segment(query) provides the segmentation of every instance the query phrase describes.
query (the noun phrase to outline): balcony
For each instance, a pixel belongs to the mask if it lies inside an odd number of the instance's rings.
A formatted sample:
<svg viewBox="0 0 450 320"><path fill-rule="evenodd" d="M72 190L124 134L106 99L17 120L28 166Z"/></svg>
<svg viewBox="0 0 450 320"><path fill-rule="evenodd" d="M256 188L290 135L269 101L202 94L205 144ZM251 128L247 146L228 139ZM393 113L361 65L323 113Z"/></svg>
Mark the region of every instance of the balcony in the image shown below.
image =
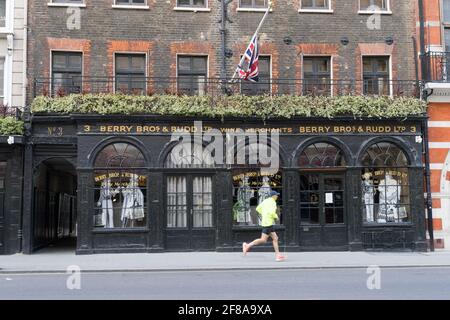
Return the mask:
<svg viewBox="0 0 450 320"><path fill-rule="evenodd" d="M383 77L360 80L348 79L350 80L324 78L320 79L263 79L256 83L239 80L234 82L224 81L217 78L206 78L197 76L182 78L155 78L133 76L128 78L100 77L78 77L74 77L54 80L47 78L36 78L34 81L33 96L63 97L72 94L122 94L151 96L156 95L198 95L202 96L237 95L264 95L279 96L283 95L300 96L338 96L353 95L374 96L407 97L421 98L421 82L413 80L390 80Z"/></svg>
<svg viewBox="0 0 450 320"><path fill-rule="evenodd" d="M450 82L450 52L427 52L423 57L423 62L426 68L426 73L424 77L424 82L433 82L446 83Z"/></svg>

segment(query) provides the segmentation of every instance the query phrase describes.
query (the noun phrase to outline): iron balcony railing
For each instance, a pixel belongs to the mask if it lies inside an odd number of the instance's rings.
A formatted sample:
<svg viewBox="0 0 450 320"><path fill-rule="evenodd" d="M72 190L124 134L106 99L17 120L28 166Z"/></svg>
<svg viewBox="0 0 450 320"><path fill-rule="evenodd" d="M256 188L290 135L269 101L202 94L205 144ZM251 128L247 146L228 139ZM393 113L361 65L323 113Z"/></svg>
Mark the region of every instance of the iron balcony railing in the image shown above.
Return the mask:
<svg viewBox="0 0 450 320"><path fill-rule="evenodd" d="M421 91L421 82L414 80L391 80L385 77L372 77L361 80L348 79L348 80L324 78L304 79L261 79L256 83L240 80L233 82L228 80L224 81L217 78L207 78L200 76L191 76L172 78L141 77L133 75L128 77L124 76L118 77L76 77L52 79L48 78L36 78L34 82L33 96L46 96L59 97L74 93L86 94L117 93L139 95L171 94L178 95L209 95L213 96L226 94L231 95L239 94L248 95L260 95L264 94L275 95L297 95L328 96L355 95L420 97Z"/></svg>
<svg viewBox="0 0 450 320"><path fill-rule="evenodd" d="M18 119L20 119L22 116L22 110L18 107L14 107L0 104L0 118L12 117Z"/></svg>
<svg viewBox="0 0 450 320"><path fill-rule="evenodd" d="M450 52L427 52L423 57L422 63L423 62L426 69L426 73L424 76L424 82L450 82Z"/></svg>

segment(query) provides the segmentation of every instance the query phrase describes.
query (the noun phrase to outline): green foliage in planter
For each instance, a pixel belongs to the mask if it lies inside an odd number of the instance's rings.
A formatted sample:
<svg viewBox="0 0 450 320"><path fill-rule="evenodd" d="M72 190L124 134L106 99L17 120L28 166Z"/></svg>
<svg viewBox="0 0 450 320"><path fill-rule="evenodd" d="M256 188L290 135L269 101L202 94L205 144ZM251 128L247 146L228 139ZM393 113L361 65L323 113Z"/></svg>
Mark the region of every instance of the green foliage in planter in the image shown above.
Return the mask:
<svg viewBox="0 0 450 320"><path fill-rule="evenodd" d="M24 131L24 125L23 121L18 120L13 117L6 117L4 118L0 118L0 135L23 135Z"/></svg>
<svg viewBox="0 0 450 320"><path fill-rule="evenodd" d="M42 96L36 97L32 104L32 113L58 113L69 114L73 113L109 115L114 114L146 114L184 116L199 116L216 118L233 117L256 117L264 119L275 118L308 117L315 117L332 118L338 116L369 117L384 118L417 116L426 113L426 102L417 99L402 97L397 98L383 97L349 96L325 97L297 96L284 95L278 96L245 96L241 95L225 96L187 96L165 95L142 96L115 94L73 94L68 96L53 98Z"/></svg>

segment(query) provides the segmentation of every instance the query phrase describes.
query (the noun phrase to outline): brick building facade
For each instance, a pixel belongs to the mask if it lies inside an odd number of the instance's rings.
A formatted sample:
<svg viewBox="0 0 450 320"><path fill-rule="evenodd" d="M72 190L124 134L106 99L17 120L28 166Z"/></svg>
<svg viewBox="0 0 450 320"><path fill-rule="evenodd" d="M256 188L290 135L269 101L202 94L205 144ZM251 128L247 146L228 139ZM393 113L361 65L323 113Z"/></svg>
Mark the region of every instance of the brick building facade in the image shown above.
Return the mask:
<svg viewBox="0 0 450 320"><path fill-rule="evenodd" d="M303 117L263 121L250 117L235 117L224 123L218 119L202 118L209 127L227 131L241 127L251 131L280 130L280 171L270 176L258 175L253 167L189 166L173 162L170 157L174 145L170 139L170 127L192 127L192 118L154 115L32 114L25 112L26 129L23 162L23 205L16 251L30 253L60 238L76 238L76 253L127 252L155 252L167 250L240 250L243 241L261 233L254 207L267 185L280 192L281 221L276 227L282 244L289 250L328 250L401 249L426 250L423 191L423 115L407 118L389 117L382 119L343 116L338 119ZM63 97L70 93L114 93L146 95L163 94L212 95L240 93L244 94L407 96L420 97L417 24L418 8L414 1L384 0L318 1L276 0L259 34L260 62L260 84L236 83L231 88L223 88L220 81L231 77L267 6L267 1L234 0L222 12L221 2L210 0L52 0L46 1L29 0L28 25L28 105L38 96ZM139 207L138 217L127 206L130 191L136 198L132 208ZM134 159L127 167L109 165L118 159Z"/></svg>

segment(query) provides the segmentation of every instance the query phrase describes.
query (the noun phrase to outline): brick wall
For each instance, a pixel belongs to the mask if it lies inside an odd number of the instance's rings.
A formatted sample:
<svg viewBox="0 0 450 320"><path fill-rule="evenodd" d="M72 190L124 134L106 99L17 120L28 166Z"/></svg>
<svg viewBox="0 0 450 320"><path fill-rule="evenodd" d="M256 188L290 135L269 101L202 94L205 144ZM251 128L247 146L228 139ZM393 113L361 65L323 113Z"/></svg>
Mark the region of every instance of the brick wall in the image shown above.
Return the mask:
<svg viewBox="0 0 450 320"><path fill-rule="evenodd" d="M208 55L210 77L219 76L221 63L220 48L221 41L219 29L220 11L220 2L209 0L210 11L204 12L174 11L175 0L165 1L149 0L149 10L112 9L112 0L93 1L86 0L86 8L80 8L81 25L80 30L68 30L67 25L67 7L47 7L47 1L29 0L29 65L28 74L30 79L49 74L50 47L47 39L84 39L85 43L82 47L89 59L85 59L84 74L98 77L111 75L112 57L116 48L111 45L111 41L135 43L143 42L149 57L149 75L157 77L176 76L176 53L187 53ZM358 14L358 0L340 1L332 0L333 14L298 13L299 0L277 0L260 33L260 43L261 53L272 56L273 77L298 78L301 74L301 50L332 55L334 75L344 79L360 78L361 67L359 62L362 47L382 48L380 52L393 52L394 79L406 80L415 79L412 36L416 33L416 9L406 1L391 0L392 15L381 15L381 30L369 30L366 25L368 15ZM262 16L263 12L245 12L237 11L237 1L233 1L229 8L229 17L234 23L228 23L227 47L233 50L234 56L227 60L227 76L231 77L237 62ZM394 45L388 47L384 41L388 35L394 38ZM282 41L286 36L292 39L292 45L287 45ZM349 44L345 46L339 41L345 36L349 39Z"/></svg>

